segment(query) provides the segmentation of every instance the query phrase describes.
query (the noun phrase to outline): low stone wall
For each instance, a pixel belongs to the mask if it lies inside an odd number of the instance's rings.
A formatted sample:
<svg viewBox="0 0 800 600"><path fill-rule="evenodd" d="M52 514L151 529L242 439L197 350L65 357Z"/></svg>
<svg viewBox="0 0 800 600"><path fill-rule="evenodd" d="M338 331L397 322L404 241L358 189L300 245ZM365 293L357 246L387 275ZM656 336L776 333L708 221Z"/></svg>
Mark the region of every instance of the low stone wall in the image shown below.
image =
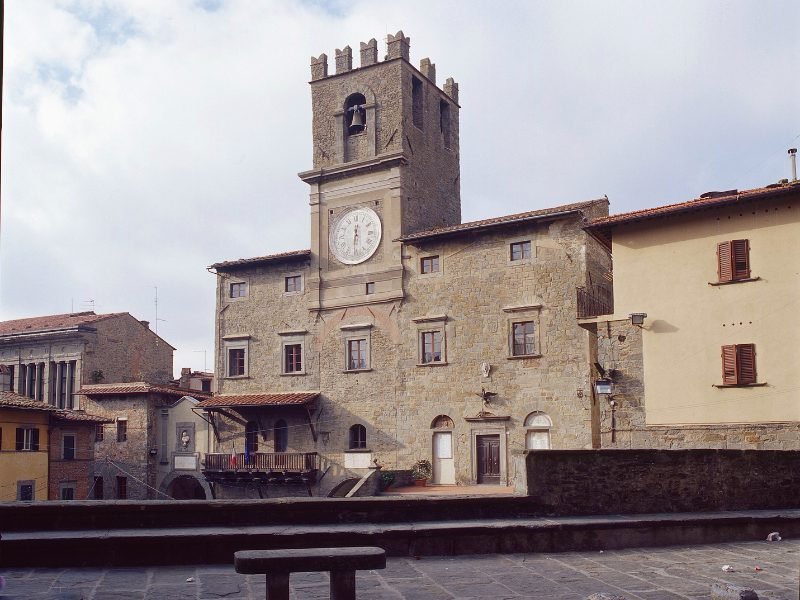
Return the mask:
<svg viewBox="0 0 800 600"><path fill-rule="evenodd" d="M536 504L538 510L548 514L619 514L788 508L800 508L800 451L692 449L688 450L610 450L561 450L533 451L526 453L527 493Z"/></svg>

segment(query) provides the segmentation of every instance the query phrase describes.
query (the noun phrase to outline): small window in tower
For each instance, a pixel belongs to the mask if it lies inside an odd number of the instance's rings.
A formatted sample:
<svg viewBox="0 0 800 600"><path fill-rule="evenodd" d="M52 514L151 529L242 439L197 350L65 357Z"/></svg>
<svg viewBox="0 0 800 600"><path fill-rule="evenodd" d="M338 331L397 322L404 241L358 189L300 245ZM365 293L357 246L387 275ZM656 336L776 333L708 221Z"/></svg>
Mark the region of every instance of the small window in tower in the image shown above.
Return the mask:
<svg viewBox="0 0 800 600"><path fill-rule="evenodd" d="M345 122L345 128L347 135L352 135L362 133L366 128L366 99L364 95L359 93L354 93L349 96L346 101L344 118Z"/></svg>
<svg viewBox="0 0 800 600"><path fill-rule="evenodd" d="M423 90L422 81L412 76L412 120L414 125L420 129L423 129L424 117Z"/></svg>
<svg viewBox="0 0 800 600"><path fill-rule="evenodd" d="M450 107L449 103L443 100L440 100L440 129L442 134L444 147L449 149L451 145L450 136Z"/></svg>

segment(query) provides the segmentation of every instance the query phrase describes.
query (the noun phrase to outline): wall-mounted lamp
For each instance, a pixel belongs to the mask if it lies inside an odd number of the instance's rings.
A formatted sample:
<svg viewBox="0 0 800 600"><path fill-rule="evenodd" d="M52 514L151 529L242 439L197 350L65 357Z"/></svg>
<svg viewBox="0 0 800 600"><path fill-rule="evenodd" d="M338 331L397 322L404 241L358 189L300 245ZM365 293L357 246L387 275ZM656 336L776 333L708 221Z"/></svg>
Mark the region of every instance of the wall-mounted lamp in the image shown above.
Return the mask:
<svg viewBox="0 0 800 600"><path fill-rule="evenodd" d="M158 449L156 448L151 448L149 451L149 455L152 456L156 456L158 453Z"/></svg>
<svg viewBox="0 0 800 600"><path fill-rule="evenodd" d="M613 380L606 378L595 380L595 390L598 395L608 395L610 396L613 392Z"/></svg>
<svg viewBox="0 0 800 600"><path fill-rule="evenodd" d="M642 327L644 323L645 318L647 317L647 313L633 313L629 315L631 324L635 326Z"/></svg>

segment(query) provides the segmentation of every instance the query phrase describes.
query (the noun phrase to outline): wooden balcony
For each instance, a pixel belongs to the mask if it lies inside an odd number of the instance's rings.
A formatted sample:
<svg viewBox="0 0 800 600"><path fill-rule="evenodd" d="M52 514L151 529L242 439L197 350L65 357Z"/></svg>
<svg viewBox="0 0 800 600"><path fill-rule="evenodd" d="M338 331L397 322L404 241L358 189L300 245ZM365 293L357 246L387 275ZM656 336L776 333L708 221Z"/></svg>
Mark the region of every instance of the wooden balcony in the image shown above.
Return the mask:
<svg viewBox="0 0 800 600"><path fill-rule="evenodd" d="M320 459L318 453L269 453L255 452L247 456L243 453L206 453L203 474L208 482L239 483L243 484L250 483L309 483L315 481L320 465Z"/></svg>

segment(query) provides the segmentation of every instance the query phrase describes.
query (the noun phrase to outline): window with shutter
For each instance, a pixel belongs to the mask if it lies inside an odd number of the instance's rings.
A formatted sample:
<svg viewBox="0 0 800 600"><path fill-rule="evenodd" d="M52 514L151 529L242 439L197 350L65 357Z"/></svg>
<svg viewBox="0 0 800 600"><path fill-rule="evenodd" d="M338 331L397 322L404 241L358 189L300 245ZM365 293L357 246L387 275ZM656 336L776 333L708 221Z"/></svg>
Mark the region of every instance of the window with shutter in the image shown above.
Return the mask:
<svg viewBox="0 0 800 600"><path fill-rule="evenodd" d="M719 282L723 283L728 282L746 279L750 279L749 254L749 240L745 239L720 242L717 247L718 273Z"/></svg>
<svg viewBox="0 0 800 600"><path fill-rule="evenodd" d="M728 345L722 347L722 357L723 385L744 385L756 383L755 344L739 344L737 345Z"/></svg>

